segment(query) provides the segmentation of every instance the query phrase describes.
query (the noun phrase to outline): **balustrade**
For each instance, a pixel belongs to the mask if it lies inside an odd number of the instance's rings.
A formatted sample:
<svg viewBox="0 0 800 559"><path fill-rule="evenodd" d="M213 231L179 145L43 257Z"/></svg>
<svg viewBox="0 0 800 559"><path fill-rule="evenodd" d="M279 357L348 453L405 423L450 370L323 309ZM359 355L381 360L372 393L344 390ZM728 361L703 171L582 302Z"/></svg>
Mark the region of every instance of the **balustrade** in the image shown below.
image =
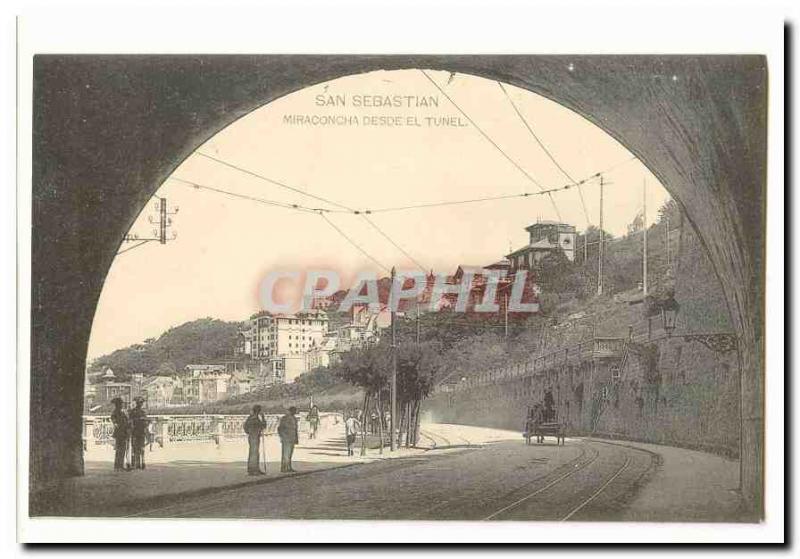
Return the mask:
<svg viewBox="0 0 800 559"><path fill-rule="evenodd" d="M571 354L578 362L595 358L602 358L615 356L624 350L625 338L594 338L590 340L581 342L571 347L556 350L549 353L535 356L523 364L515 364L499 370L484 371L475 376L469 377L466 382L454 385L447 390L452 391L459 391L495 383L499 379L510 379L525 375L533 375L540 374L556 366L568 365Z"/></svg>
<svg viewBox="0 0 800 559"><path fill-rule="evenodd" d="M161 446L178 443L213 442L219 446L226 440L234 440L246 437L243 426L248 415L153 415L148 418L155 423L155 441ZM85 450L100 445L113 445L113 424L109 416L83 416L83 444ZM276 435L281 415L275 414L265 415L266 424L265 435ZM320 413L320 427L325 428L341 422L340 413ZM299 433L307 433L311 428L303 413L297 415Z"/></svg>

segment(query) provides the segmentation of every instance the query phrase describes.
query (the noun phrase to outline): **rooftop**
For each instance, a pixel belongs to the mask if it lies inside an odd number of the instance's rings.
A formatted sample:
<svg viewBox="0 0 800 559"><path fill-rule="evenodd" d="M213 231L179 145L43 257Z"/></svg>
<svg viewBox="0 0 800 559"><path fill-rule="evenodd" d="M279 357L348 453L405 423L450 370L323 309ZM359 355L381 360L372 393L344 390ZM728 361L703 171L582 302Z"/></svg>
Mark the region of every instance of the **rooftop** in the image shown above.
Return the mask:
<svg viewBox="0 0 800 559"><path fill-rule="evenodd" d="M225 365L217 364L187 364L185 368L188 370L207 371L223 371L227 368Z"/></svg>
<svg viewBox="0 0 800 559"><path fill-rule="evenodd" d="M541 221L537 221L536 223L532 224L525 228L528 231L539 227L546 226L557 226L574 230L576 227L570 224L556 221L546 220Z"/></svg>
<svg viewBox="0 0 800 559"><path fill-rule="evenodd" d="M552 243L546 239L542 239L536 242L525 246L507 255L506 254L507 258L511 258L520 254L526 253L532 250L550 250L555 249L561 247L559 245Z"/></svg>

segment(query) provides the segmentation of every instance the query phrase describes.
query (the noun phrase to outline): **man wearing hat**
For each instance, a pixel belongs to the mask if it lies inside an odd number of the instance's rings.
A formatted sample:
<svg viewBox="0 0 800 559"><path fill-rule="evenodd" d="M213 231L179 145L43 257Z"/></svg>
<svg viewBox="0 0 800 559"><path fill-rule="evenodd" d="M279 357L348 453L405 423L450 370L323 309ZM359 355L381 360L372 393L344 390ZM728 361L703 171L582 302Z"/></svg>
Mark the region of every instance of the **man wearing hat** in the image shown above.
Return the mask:
<svg viewBox="0 0 800 559"><path fill-rule="evenodd" d="M144 398L138 395L134 400L136 405L130 412L131 434L132 458L132 467L135 469L145 469L144 454L145 443L147 434L147 426L149 422L145 411L143 408Z"/></svg>
<svg viewBox="0 0 800 559"><path fill-rule="evenodd" d="M125 469L125 460L127 451L129 434L129 418L122 408L123 404L123 399L116 397L110 401L115 406L110 418L113 425L113 437L115 444L115 452L114 471L122 471Z"/></svg>
<svg viewBox="0 0 800 559"><path fill-rule="evenodd" d="M297 412L297 408L293 406L288 409L288 413L281 417L278 428L278 433L281 441L282 447L281 472L293 472L292 463L292 458L294 447L299 441L297 420L295 416Z"/></svg>
<svg viewBox="0 0 800 559"><path fill-rule="evenodd" d="M266 473L261 470L259 463L259 455L262 435L267 425L260 405L257 404L252 407L252 413L249 415L244 424L244 430L248 437L249 452L248 455L247 469L249 475L263 475Z"/></svg>

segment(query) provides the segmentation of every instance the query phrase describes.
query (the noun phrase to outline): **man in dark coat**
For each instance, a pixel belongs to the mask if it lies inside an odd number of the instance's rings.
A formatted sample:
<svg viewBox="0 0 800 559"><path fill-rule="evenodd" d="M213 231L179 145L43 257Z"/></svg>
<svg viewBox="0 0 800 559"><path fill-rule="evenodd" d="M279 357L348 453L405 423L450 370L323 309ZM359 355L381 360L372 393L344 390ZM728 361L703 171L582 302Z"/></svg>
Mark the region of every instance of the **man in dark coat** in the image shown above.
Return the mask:
<svg viewBox="0 0 800 559"><path fill-rule="evenodd" d="M128 446L130 425L128 416L122 408L123 402L121 398L117 397L111 400L115 408L110 416L113 426L113 436L115 447L115 452L114 471L125 471L125 460Z"/></svg>
<svg viewBox="0 0 800 559"><path fill-rule="evenodd" d="M266 473L260 469L259 457L262 434L266 427L266 422L260 405L254 405L251 413L246 420L244 424L244 429L248 437L249 452L248 453L248 464L247 469L249 475L263 475Z"/></svg>
<svg viewBox="0 0 800 559"><path fill-rule="evenodd" d="M149 422L146 412L143 408L144 398L140 397L135 397L135 406L130 412L131 435L132 465L133 469L145 469L144 451L147 435L147 427Z"/></svg>
<svg viewBox="0 0 800 559"><path fill-rule="evenodd" d="M278 433L281 441L282 447L281 472L293 472L292 463L292 458L294 447L299 441L298 432L298 423L295 416L297 412L297 408L293 406L289 408L288 413L281 417L278 428Z"/></svg>

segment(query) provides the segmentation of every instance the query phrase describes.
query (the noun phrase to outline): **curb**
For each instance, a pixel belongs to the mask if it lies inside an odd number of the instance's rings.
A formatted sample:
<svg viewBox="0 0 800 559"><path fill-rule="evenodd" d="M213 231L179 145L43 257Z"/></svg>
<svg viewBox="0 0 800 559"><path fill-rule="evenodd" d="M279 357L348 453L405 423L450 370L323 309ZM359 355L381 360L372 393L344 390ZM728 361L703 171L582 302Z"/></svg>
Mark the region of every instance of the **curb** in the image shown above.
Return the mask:
<svg viewBox="0 0 800 559"><path fill-rule="evenodd" d="M150 505L157 504L163 501L172 501L177 498L193 498L230 490L234 490L252 486L264 485L283 480L299 477L304 477L312 474L326 472L348 468L366 464L359 462L355 462L336 466L301 472L295 472L284 475L244 481L232 484L202 488L180 492L164 494L131 501L125 509L138 508L144 505ZM174 506L174 501L168 505L149 509L127 514L115 514L109 515L124 518L146 517L142 515L154 512Z"/></svg>

